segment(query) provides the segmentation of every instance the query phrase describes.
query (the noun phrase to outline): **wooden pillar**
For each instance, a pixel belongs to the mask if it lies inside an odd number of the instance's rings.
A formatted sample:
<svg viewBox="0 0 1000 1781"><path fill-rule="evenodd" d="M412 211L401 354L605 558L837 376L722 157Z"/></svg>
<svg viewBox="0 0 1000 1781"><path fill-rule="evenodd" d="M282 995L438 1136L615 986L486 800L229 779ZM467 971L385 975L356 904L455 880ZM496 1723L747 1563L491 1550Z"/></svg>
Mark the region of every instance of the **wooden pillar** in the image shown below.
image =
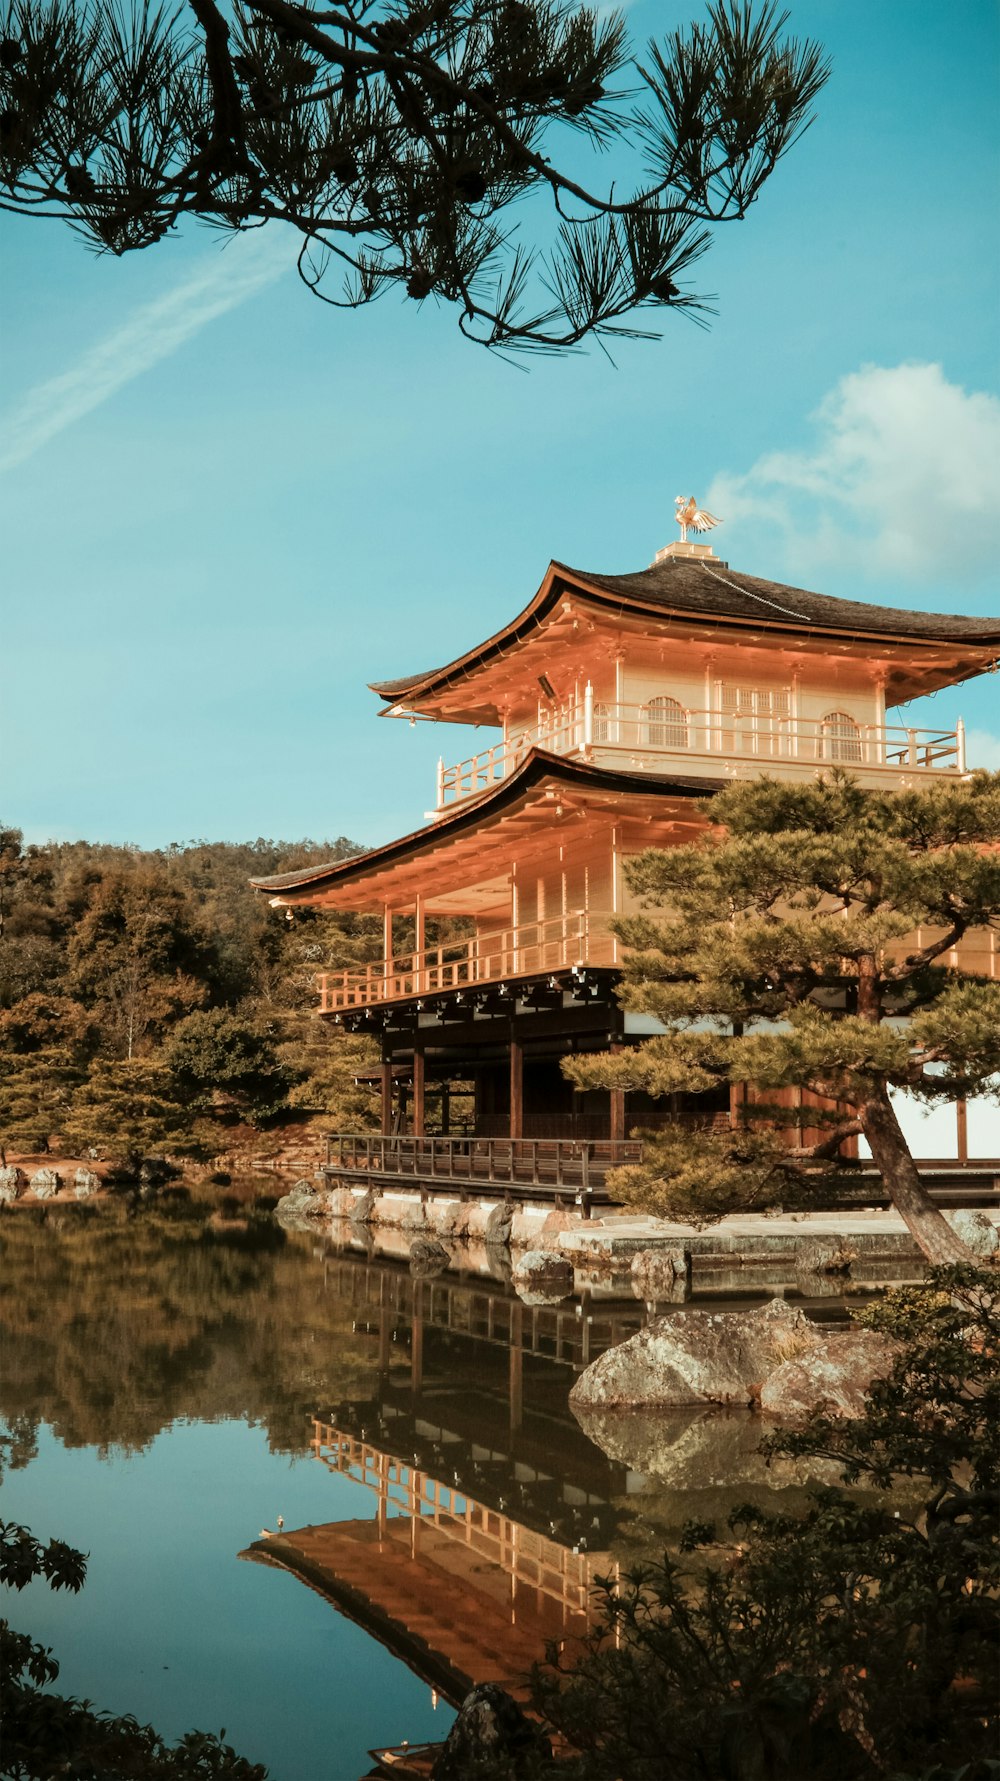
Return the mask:
<svg viewBox="0 0 1000 1781"><path fill-rule="evenodd" d="M957 1160L963 1164L967 1164L968 1158L967 1104L965 1099L961 1098L956 1103L957 1141Z"/></svg>
<svg viewBox="0 0 1000 1781"><path fill-rule="evenodd" d="M383 991L387 999L390 995L391 987L390 980L393 973L393 919L391 907L386 903L383 910L383 953L384 959L383 968L384 972Z"/></svg>
<svg viewBox="0 0 1000 1781"><path fill-rule="evenodd" d="M423 895L418 893L415 898L414 911L415 930L414 947L414 964L415 986L417 993L422 993L427 987L424 973L426 940L425 906Z"/></svg>
<svg viewBox="0 0 1000 1781"><path fill-rule="evenodd" d="M512 1031L510 1043L510 1139L520 1139L523 1135L523 1047Z"/></svg>
<svg viewBox="0 0 1000 1781"><path fill-rule="evenodd" d="M389 1371L391 1331L391 1315L388 1307L384 1304L379 1307L379 1340L378 1365L380 1372L385 1373Z"/></svg>
<svg viewBox="0 0 1000 1781"><path fill-rule="evenodd" d="M411 1332L411 1391L418 1396L422 1387L423 1345L423 1282L415 1281L413 1287L413 1310Z"/></svg>
<svg viewBox="0 0 1000 1781"><path fill-rule="evenodd" d="M411 1131L414 1136L423 1136L425 1132L425 1061L423 1036L418 1032L414 1033L413 1070L413 1105Z"/></svg>
<svg viewBox="0 0 1000 1781"><path fill-rule="evenodd" d="M450 1086L449 1082L442 1082L441 1087L441 1110L440 1115L442 1136L450 1135Z"/></svg>
<svg viewBox="0 0 1000 1781"><path fill-rule="evenodd" d="M523 1416L523 1387L522 1306L518 1304L511 1309L509 1362L509 1420L511 1432L521 1428Z"/></svg>
<svg viewBox="0 0 1000 1781"><path fill-rule="evenodd" d="M610 1110L609 1136L612 1142L622 1142L625 1137L625 1091L621 1088L611 1088L609 1092ZM623 1048L619 1045L612 1045L610 1049L613 1056L619 1054Z"/></svg>
<svg viewBox="0 0 1000 1781"><path fill-rule="evenodd" d="M391 1055L384 1057L381 1066L381 1131L384 1136L390 1135L392 1131L392 1088L393 1088Z"/></svg>

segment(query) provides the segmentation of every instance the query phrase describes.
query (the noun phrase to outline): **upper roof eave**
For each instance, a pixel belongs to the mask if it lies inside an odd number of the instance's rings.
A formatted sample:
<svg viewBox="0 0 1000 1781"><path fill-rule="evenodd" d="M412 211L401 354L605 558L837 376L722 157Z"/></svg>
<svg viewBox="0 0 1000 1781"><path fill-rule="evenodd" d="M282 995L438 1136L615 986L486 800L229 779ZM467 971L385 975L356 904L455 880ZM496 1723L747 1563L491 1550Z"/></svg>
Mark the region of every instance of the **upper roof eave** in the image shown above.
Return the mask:
<svg viewBox="0 0 1000 1781"><path fill-rule="evenodd" d="M516 801L542 779L557 778L562 784L622 794L675 796L695 798L708 796L722 787L725 780L681 775L670 778L609 770L532 748L513 774L473 798L467 799L436 821L384 845L342 861L249 881L253 889L279 895L283 892L346 884L397 862L409 854L416 855L426 846L437 846L443 834L457 836L476 825L485 814L491 815Z"/></svg>
<svg viewBox="0 0 1000 1781"><path fill-rule="evenodd" d="M786 634L794 630L916 645L965 644L986 654L1000 647L1000 618L978 618L876 606L781 584L696 560L673 558L632 574L606 575L577 570L553 560L536 595L514 619L470 651L439 668L393 680L370 683L371 689L394 704L416 696L428 697L453 680L488 661L545 617L565 587L605 605L654 613L662 617L696 618L711 624L747 625Z"/></svg>

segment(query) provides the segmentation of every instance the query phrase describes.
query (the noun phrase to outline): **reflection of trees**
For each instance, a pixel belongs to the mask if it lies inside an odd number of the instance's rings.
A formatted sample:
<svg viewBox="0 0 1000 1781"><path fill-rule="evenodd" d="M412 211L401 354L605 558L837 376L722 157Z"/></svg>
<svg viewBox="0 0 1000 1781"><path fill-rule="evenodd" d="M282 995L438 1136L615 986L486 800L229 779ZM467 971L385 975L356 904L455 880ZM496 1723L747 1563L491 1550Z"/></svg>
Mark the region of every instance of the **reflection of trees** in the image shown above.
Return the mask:
<svg viewBox="0 0 1000 1781"><path fill-rule="evenodd" d="M121 1203L45 1215L19 1209L0 1224L6 1290L0 1310L0 1413L18 1434L9 1463L27 1463L36 1426L48 1422L66 1445L140 1450L177 1416L207 1421L237 1418L263 1425L275 1451L305 1451L310 1417L325 1400L370 1394L376 1357L362 1336L352 1337L349 1309L324 1291L322 1261L313 1258L310 1238L284 1237L267 1215L251 1215L237 1223L206 1223L203 1208L165 1202L135 1214Z"/></svg>

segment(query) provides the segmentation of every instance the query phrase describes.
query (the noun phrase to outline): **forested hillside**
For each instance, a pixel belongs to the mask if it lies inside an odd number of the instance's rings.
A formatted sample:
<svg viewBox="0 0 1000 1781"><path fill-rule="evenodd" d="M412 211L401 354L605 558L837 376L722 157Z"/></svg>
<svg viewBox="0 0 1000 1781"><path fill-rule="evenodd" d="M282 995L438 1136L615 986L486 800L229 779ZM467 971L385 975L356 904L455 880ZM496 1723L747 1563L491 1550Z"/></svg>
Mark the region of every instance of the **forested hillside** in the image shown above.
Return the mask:
<svg viewBox="0 0 1000 1781"><path fill-rule="evenodd" d="M0 829L0 1140L11 1152L44 1150L50 1142L77 1153L91 1150L120 1163L157 1151L210 1155L224 1148L234 1126L266 1124L300 1109L361 1130L372 1122L374 1096L353 1079L375 1060L372 1047L313 1019L315 973L380 956L383 932L378 918L297 912L292 922L249 889L248 880L318 860L341 859L358 850L346 837L333 842L187 843L153 851L76 842L26 847L18 830Z"/></svg>

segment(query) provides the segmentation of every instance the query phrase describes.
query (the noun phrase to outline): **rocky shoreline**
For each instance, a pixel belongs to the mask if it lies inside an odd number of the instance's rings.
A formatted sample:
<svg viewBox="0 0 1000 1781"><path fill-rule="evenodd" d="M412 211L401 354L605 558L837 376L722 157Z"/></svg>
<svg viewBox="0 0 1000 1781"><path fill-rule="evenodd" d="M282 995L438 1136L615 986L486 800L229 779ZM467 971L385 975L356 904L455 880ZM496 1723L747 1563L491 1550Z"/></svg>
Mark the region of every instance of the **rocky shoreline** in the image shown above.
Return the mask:
<svg viewBox="0 0 1000 1781"><path fill-rule="evenodd" d="M440 1245L468 1242L560 1259L572 1269L609 1274L626 1273L640 1255L656 1258L645 1265L661 1277L655 1297L670 1298L673 1283L707 1271L782 1267L819 1280L889 1266L923 1268L921 1252L898 1214L885 1210L732 1215L703 1227L621 1211L587 1219L571 1207L482 1197L463 1201L459 1195L422 1196L418 1190L330 1187L321 1180L301 1178L277 1204L278 1219L299 1228L313 1228L323 1220L338 1220L359 1231L400 1234L404 1240L429 1239ZM979 1260L990 1261L1000 1250L1000 1212L963 1209L945 1213Z"/></svg>

